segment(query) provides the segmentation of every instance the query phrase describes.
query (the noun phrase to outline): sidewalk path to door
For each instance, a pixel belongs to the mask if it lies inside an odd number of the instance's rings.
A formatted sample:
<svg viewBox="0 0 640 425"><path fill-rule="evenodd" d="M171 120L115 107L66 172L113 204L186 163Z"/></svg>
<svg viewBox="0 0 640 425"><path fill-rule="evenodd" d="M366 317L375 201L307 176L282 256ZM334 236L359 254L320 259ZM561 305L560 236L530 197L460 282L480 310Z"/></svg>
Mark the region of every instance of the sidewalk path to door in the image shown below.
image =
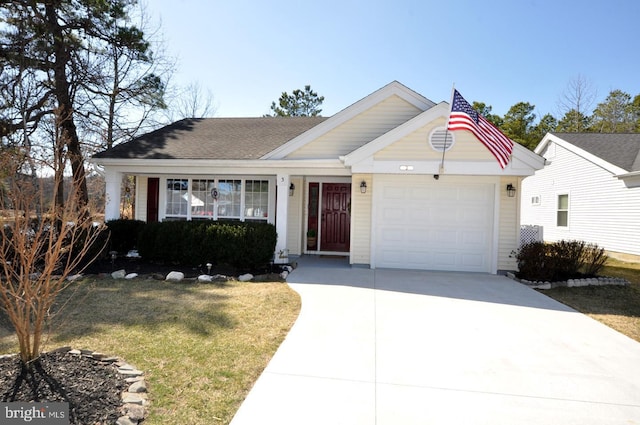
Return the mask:
<svg viewBox="0 0 640 425"><path fill-rule="evenodd" d="M289 285L302 296L302 308L299 318L233 419L232 425L278 424L283 425L335 425L486 424L587 425L640 424L640 343L506 277L484 274L352 268L342 259L310 259L303 257L299 267L289 277Z"/></svg>

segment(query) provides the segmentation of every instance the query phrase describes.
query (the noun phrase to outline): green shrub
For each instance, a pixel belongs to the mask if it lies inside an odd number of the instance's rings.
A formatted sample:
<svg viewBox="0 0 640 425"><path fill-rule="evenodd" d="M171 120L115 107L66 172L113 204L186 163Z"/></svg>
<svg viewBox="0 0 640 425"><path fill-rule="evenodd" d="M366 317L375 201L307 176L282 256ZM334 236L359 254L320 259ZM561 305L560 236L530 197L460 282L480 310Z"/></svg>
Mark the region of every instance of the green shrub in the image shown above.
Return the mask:
<svg viewBox="0 0 640 425"><path fill-rule="evenodd" d="M124 253L137 248L138 238L139 234L146 224L144 221L136 220L115 219L106 222L109 236L109 251L116 251L119 253Z"/></svg>
<svg viewBox="0 0 640 425"><path fill-rule="evenodd" d="M516 257L518 264L518 277L529 280L548 281L552 279L552 267L549 267L548 250L548 245L543 242L533 242L523 245L520 249Z"/></svg>
<svg viewBox="0 0 640 425"><path fill-rule="evenodd" d="M607 258L604 249L594 244L588 244L583 241L568 241L562 240L554 243L535 242L523 245L516 256L519 270L518 277L533 281L562 281L573 278L590 277L595 276L602 268Z"/></svg>
<svg viewBox="0 0 640 425"><path fill-rule="evenodd" d="M271 261L275 249L277 234L273 225L265 223L245 222L176 221L147 224L139 234L138 249L141 256L149 260L175 264L192 265L200 265L209 263L232 266L238 269L245 269L249 270L264 266Z"/></svg>
<svg viewBox="0 0 640 425"><path fill-rule="evenodd" d="M584 273L587 275L597 275L603 268L608 257L606 254L605 249L597 246L596 244L589 244L586 248L583 259L584 265Z"/></svg>
<svg viewBox="0 0 640 425"><path fill-rule="evenodd" d="M160 223L156 222L148 223L143 227L138 235L138 239L137 244L139 253L144 259L153 261L158 260L157 256L158 251L155 247L158 232L160 228Z"/></svg>

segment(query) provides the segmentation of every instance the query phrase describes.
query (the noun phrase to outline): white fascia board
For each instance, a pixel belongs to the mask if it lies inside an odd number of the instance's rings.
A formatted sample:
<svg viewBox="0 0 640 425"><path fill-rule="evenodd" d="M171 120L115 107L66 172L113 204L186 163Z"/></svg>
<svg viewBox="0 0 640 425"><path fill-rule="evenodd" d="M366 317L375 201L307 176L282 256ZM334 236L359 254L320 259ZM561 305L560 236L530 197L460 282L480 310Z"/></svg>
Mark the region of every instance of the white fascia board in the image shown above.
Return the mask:
<svg viewBox="0 0 640 425"><path fill-rule="evenodd" d="M628 171L617 166L570 143L559 137L549 133L547 133L542 142L536 147L535 152L539 154L543 151L550 142L554 142L559 146L564 148L577 155L582 157L586 160L610 172L615 175L618 175L628 173Z"/></svg>
<svg viewBox="0 0 640 425"><path fill-rule="evenodd" d="M352 166L351 170L354 174L358 173L371 174L430 175L461 175L484 176L519 176L523 177L533 175L535 171L532 167L515 167L509 166L503 170L495 160L481 161L459 161L445 160L444 169L443 173L440 168L441 161L435 159L424 161L413 161L409 160L401 161L375 161L369 160L361 162Z"/></svg>
<svg viewBox="0 0 640 425"><path fill-rule="evenodd" d="M514 142L514 148L512 154L512 159L510 163L514 161L514 160L519 161L526 166L531 168L535 171L543 168L545 164L545 158L535 152L531 151L525 147L519 144Z"/></svg>
<svg viewBox="0 0 640 425"><path fill-rule="evenodd" d="M536 147L533 152L539 155L543 152L550 140L555 140L553 139L562 140L549 133L546 133L542 140L540 141Z"/></svg>
<svg viewBox="0 0 640 425"><path fill-rule="evenodd" d="M401 84L396 80L339 112L331 117L288 142L263 156L262 159L281 159L335 128L354 118L384 100L394 95L397 95L414 106L423 111L433 107L435 103Z"/></svg>
<svg viewBox="0 0 640 425"><path fill-rule="evenodd" d="M625 173L614 176L620 180L622 180L626 187L630 188L639 187L640 187L640 171L635 171L637 172Z"/></svg>
<svg viewBox="0 0 640 425"><path fill-rule="evenodd" d="M343 157L345 165L351 166L365 160L381 150L409 134L423 127L434 120L441 117L447 118L449 110L449 105L442 101L441 103L425 111L408 121L382 135L347 155Z"/></svg>
<svg viewBox="0 0 640 425"><path fill-rule="evenodd" d="M205 160L194 160L160 159L156 160L140 159L101 159L93 161L106 168L132 174L173 174L177 173L184 174L245 174L268 175L283 171L289 174L312 175L320 174L337 175L350 175L350 171L339 159L307 160Z"/></svg>

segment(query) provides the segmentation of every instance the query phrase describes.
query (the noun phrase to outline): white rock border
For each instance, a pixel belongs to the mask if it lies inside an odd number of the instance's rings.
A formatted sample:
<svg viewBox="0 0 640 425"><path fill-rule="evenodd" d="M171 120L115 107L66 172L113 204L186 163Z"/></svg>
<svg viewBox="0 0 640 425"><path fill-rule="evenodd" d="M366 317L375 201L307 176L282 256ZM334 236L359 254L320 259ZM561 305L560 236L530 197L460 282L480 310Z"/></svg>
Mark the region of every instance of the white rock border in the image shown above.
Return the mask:
<svg viewBox="0 0 640 425"><path fill-rule="evenodd" d="M626 286L631 283L627 280L622 278L606 277L589 278L579 279L569 279L566 281L551 282L547 281L532 281L517 278L514 273L508 272L507 277L534 289L539 289L544 290L559 287L573 287L596 286Z"/></svg>
<svg viewBox="0 0 640 425"><path fill-rule="evenodd" d="M135 425L145 420L147 413L147 406L150 404L147 392L147 384L144 378L144 373L133 366L127 363L121 358L107 355L98 351L73 349L70 347L63 347L53 350L53 352L63 352L74 355L88 357L103 363L113 364L117 367L117 371L126 383L129 384L128 389L121 394L122 405L121 410L121 414L117 420L115 425Z"/></svg>

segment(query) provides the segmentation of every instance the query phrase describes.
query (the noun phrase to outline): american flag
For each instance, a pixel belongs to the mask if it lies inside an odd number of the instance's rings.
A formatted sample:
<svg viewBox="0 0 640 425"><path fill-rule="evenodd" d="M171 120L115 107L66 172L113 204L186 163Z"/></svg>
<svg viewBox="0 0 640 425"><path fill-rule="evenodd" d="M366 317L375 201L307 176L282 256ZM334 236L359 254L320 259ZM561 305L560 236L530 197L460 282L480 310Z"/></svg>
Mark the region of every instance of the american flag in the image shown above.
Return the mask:
<svg viewBox="0 0 640 425"><path fill-rule="evenodd" d="M500 166L504 169L509 162L513 148L514 142L506 136L491 123L480 114L462 97L458 91L454 89L454 92L449 121L447 129L451 131L462 130L467 130L473 133L489 150L496 158Z"/></svg>

